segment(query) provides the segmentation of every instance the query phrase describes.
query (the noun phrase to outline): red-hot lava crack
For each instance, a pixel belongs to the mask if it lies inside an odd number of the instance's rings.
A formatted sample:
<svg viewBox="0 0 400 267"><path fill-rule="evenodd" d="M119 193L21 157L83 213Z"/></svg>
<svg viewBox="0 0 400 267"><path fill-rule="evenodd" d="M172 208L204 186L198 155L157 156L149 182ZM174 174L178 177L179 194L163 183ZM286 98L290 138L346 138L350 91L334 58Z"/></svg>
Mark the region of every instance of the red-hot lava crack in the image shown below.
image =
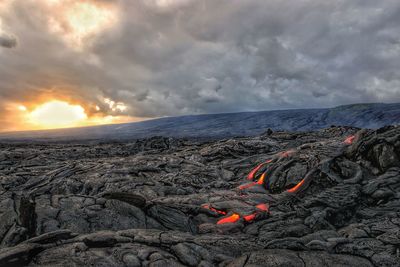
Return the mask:
<svg viewBox="0 0 400 267"><path fill-rule="evenodd" d="M255 219L258 214L269 211L269 205L265 203L261 203L254 206L254 212L248 213L244 213L240 214L237 212L231 214L217 221L217 224L233 223L238 221L242 218L247 222L251 222ZM202 206L202 208L210 210L220 215L227 215L227 211L217 209L208 204L206 204Z"/></svg>

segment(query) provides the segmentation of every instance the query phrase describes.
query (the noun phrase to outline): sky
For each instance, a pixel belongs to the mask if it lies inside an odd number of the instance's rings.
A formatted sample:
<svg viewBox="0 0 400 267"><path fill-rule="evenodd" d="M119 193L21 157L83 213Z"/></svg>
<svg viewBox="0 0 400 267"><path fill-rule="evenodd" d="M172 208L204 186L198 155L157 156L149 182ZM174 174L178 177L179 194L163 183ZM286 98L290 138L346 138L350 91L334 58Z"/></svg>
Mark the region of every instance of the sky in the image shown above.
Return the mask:
<svg viewBox="0 0 400 267"><path fill-rule="evenodd" d="M165 116L294 108L330 107L343 104L371 102L400 102L400 1L394 0L146 0L0 0L0 131L9 131L66 127L137 121Z"/></svg>

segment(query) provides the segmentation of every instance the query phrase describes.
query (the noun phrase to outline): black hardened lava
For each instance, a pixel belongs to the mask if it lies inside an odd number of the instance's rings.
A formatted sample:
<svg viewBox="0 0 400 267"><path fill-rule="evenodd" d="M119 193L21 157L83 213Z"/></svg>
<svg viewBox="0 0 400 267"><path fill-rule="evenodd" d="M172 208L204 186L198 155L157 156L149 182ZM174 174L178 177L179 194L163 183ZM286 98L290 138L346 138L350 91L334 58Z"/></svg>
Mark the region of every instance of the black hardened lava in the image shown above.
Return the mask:
<svg viewBox="0 0 400 267"><path fill-rule="evenodd" d="M128 142L98 143L0 143L0 266L330 266L400 266L400 127L390 126L375 131L346 127L332 127L314 132L267 132L261 136L213 141L183 140L159 137Z"/></svg>

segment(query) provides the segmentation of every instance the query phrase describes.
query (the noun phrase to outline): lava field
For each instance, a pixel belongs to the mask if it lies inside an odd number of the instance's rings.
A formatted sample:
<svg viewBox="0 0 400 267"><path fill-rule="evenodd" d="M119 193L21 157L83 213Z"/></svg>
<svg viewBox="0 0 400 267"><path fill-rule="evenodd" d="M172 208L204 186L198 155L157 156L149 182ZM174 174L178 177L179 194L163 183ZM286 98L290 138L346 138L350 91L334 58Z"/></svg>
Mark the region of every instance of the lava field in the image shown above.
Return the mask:
<svg viewBox="0 0 400 267"><path fill-rule="evenodd" d="M259 136L210 141L201 141L159 137L123 142L92 141L68 143L13 142L0 144L0 266L254 266L400 266L400 125L373 130L333 126L316 132L286 132L269 130Z"/></svg>

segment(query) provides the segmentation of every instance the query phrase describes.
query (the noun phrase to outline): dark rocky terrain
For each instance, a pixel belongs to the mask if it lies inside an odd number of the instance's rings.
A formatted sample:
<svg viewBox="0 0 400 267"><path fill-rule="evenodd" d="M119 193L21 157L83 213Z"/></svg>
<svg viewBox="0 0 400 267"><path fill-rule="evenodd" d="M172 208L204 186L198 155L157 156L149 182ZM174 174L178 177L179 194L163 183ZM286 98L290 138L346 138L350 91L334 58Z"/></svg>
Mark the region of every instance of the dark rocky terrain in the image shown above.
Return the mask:
<svg viewBox="0 0 400 267"><path fill-rule="evenodd" d="M196 115L176 117L169 117L133 123L108 125L69 129L11 133L0 133L0 140L18 140L22 139L31 140L54 140L73 139L80 140L84 139L123 140L161 136L178 138L215 139L242 136L255 136L261 134L268 128L275 130L296 131L308 131L321 129L336 125L375 129L388 125L400 125L400 103L397 104L359 104L340 106L334 108L314 109L264 111L218 114Z"/></svg>
<svg viewBox="0 0 400 267"><path fill-rule="evenodd" d="M158 137L134 141L93 143L0 143L0 266L267 266L400 266L400 127L391 126L374 130L364 130L348 127L332 127L312 132L291 132L267 131L259 136L206 142Z"/></svg>

